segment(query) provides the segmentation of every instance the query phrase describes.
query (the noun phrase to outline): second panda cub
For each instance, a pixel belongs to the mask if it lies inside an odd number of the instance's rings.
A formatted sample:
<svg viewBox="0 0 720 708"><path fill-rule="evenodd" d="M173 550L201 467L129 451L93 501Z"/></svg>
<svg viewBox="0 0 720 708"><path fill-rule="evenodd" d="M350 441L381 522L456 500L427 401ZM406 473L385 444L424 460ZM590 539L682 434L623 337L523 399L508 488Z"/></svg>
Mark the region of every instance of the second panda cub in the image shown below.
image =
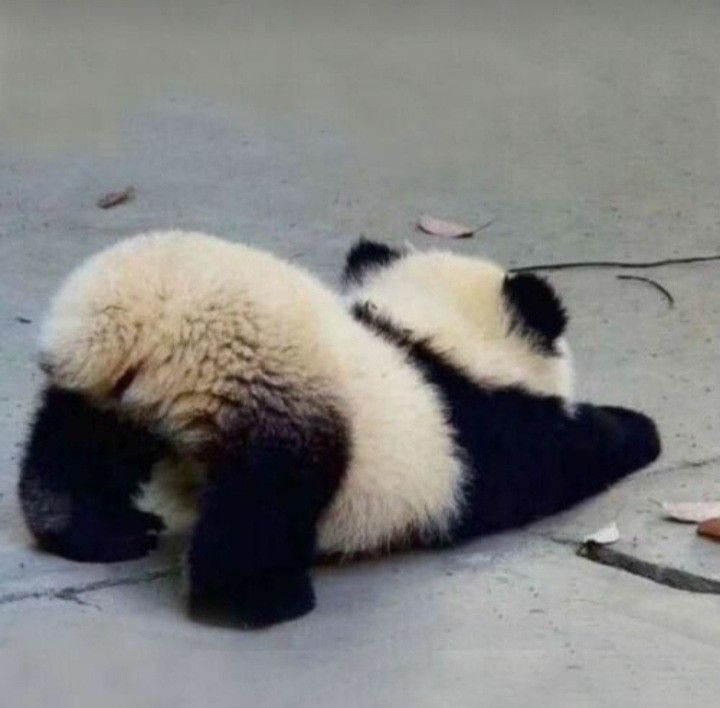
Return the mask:
<svg viewBox="0 0 720 708"><path fill-rule="evenodd" d="M302 615L315 605L309 570L317 555L376 552L409 545L442 545L525 523L569 506L655 459L660 445L653 421L628 409L574 403L572 396L572 365L563 335L567 316L549 284L533 275L511 276L490 262L439 252L404 255L384 245L361 240L349 253L344 274L352 311L306 272L259 250L196 233L162 232L125 240L88 260L69 277L54 300L41 337L41 362L48 384L33 424L21 471L20 498L28 525L42 548L79 561L108 561L139 557L153 547L160 529L191 527L188 568L192 613L221 613L247 626L260 626Z"/></svg>

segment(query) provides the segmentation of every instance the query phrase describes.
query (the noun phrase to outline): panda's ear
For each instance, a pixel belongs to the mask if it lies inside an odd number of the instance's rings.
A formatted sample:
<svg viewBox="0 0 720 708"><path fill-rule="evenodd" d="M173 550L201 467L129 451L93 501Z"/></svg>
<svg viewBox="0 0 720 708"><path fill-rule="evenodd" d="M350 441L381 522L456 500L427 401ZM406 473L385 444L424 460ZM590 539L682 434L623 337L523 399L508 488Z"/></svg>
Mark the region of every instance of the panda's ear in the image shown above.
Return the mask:
<svg viewBox="0 0 720 708"><path fill-rule="evenodd" d="M547 280L531 273L523 273L514 276L508 275L504 280L502 291L510 319L510 330L519 330L531 339L542 349L552 353L554 343L564 332L568 321L568 317L560 298Z"/></svg>
<svg viewBox="0 0 720 708"><path fill-rule="evenodd" d="M361 284L368 273L386 266L401 258L401 252L382 243L360 238L352 247L346 257L343 275L343 282L347 285L352 284L357 285Z"/></svg>

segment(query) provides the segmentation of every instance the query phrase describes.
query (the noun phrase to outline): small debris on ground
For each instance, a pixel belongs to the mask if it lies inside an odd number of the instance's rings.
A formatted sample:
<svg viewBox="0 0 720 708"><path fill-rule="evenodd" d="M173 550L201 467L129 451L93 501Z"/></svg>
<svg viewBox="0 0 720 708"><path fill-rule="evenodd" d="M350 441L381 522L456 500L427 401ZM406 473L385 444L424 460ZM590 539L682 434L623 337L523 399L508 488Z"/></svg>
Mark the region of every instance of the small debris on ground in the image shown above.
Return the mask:
<svg viewBox="0 0 720 708"><path fill-rule="evenodd" d="M122 204L130 200L135 196L135 188L129 185L127 188L121 191L108 193L101 197L96 202L96 207L103 209L108 209Z"/></svg>
<svg viewBox="0 0 720 708"><path fill-rule="evenodd" d="M712 539L716 541L720 541L720 518L713 518L702 521L698 526L697 531L698 534Z"/></svg>
<svg viewBox="0 0 720 708"><path fill-rule="evenodd" d="M459 223L443 220L426 214L421 216L416 227L427 234L447 238L467 238L472 236L478 229L469 227ZM491 222L487 222L489 223L479 228L486 228Z"/></svg>
<svg viewBox="0 0 720 708"><path fill-rule="evenodd" d="M16 316L15 319L18 323L25 324L31 324L32 320L28 318L21 316Z"/></svg>
<svg viewBox="0 0 720 708"><path fill-rule="evenodd" d="M720 517L720 502L662 502L662 507L663 511L667 517L673 520L688 523L699 523L715 517Z"/></svg>
<svg viewBox="0 0 720 708"><path fill-rule="evenodd" d="M616 522L612 522L612 523L584 537L583 542L584 544L591 543L602 545L609 545L617 542L620 538L620 533Z"/></svg>

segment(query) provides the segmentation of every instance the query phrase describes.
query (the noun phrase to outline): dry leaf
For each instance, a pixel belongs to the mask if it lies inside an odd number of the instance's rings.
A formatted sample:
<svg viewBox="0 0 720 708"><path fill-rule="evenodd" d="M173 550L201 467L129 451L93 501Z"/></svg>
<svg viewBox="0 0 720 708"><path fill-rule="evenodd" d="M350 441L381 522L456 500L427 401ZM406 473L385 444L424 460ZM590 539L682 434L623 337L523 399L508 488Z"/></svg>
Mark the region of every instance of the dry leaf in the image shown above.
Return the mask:
<svg viewBox="0 0 720 708"><path fill-rule="evenodd" d="M697 528L697 534L708 537L714 540L720 541L720 518L710 518L712 519L707 519L700 523Z"/></svg>
<svg viewBox="0 0 720 708"><path fill-rule="evenodd" d="M461 224L449 221L442 220L429 215L422 215L418 222L418 228L428 234L448 238L466 238L472 236L476 230Z"/></svg>
<svg viewBox="0 0 720 708"><path fill-rule="evenodd" d="M595 543L601 545L608 545L617 542L620 538L620 533L616 522L612 522L612 523L587 536L583 540L584 543Z"/></svg>
<svg viewBox="0 0 720 708"><path fill-rule="evenodd" d="M129 186L125 189L118 192L111 192L103 196L96 201L96 207L103 209L108 209L117 206L126 202L134 197L135 191L132 186Z"/></svg>
<svg viewBox="0 0 720 708"><path fill-rule="evenodd" d="M720 517L720 502L663 502L662 507L665 515L671 519L682 522L693 523L698 523L714 517Z"/></svg>

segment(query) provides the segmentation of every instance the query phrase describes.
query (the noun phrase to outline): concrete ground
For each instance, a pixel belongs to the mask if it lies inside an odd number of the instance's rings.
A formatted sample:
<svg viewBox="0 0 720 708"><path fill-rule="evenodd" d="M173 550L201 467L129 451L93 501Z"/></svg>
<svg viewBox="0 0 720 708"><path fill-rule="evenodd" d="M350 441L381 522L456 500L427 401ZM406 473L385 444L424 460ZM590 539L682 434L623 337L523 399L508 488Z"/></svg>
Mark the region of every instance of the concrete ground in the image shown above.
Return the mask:
<svg viewBox="0 0 720 708"><path fill-rule="evenodd" d="M446 553L419 553L317 570L318 610L299 621L254 633L194 625L184 615L172 549L141 562L107 566L78 565L34 552L18 516L14 492L21 446L39 377L34 358L37 327L49 296L65 273L84 256L139 230L176 226L201 229L268 248L335 282L345 249L360 234L426 247L432 241L411 226L423 211L473 224L493 222L475 238L449 245L516 265L586 259L640 260L720 253L720 7L716 0L484 1L434 2L284 0L84 3L1 0L0 7L0 673L3 706L154 706L678 706L717 702L720 685L720 597L690 592L704 579L720 581L720 547L695 536L693 528L661 520L658 500L720 499L719 263L704 263L626 272L655 278L674 295L674 309L646 283L618 280L614 269L571 270L551 274L568 302L581 396L640 407L658 419L665 451L656 465L578 509L544 522ZM623 535L611 558L649 576L679 568L681 590L575 556L578 539L614 519ZM128 185L136 187L135 200L105 212L93 205L99 195Z"/></svg>

